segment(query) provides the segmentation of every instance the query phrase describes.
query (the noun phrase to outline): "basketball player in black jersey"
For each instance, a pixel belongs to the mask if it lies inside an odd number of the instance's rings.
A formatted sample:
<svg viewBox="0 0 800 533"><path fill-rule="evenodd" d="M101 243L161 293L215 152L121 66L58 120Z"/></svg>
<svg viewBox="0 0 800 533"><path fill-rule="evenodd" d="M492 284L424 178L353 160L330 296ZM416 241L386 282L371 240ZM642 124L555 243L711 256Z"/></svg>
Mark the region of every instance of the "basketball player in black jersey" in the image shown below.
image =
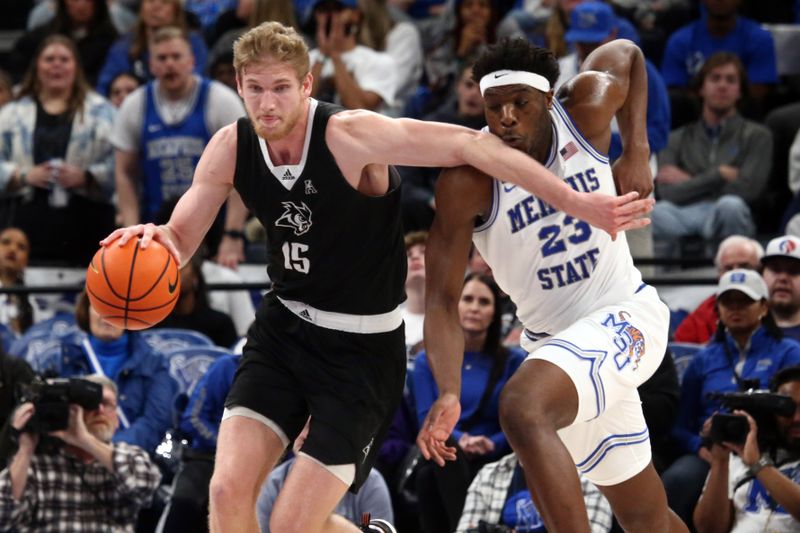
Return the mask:
<svg viewBox="0 0 800 533"><path fill-rule="evenodd" d="M218 440L215 469L210 488L211 531L258 531L254 507L262 482L311 416L309 435L272 511L271 530L282 533L353 532L359 528L331 513L347 489L356 490L367 475L403 389L405 367L404 332L398 307L402 301L406 265L400 221L399 182L391 164L445 167L469 164L518 184L555 206L613 233L648 223L636 217L652 209L652 201L636 199L636 193L623 197L577 193L534 160L495 137L456 126L390 118L366 111L347 111L309 98L312 82L306 45L294 30L270 21L247 32L234 45L237 84L250 118L221 129L206 147L189 190L182 196L166 226L137 225L115 231L101 243L105 245L140 237L142 248L154 239L166 246L183 265L193 254L233 187L267 230L268 271L273 287L260 306L227 402ZM246 215L244 206L227 214L227 229L241 229ZM387 524L371 524L366 531L392 531Z"/></svg>

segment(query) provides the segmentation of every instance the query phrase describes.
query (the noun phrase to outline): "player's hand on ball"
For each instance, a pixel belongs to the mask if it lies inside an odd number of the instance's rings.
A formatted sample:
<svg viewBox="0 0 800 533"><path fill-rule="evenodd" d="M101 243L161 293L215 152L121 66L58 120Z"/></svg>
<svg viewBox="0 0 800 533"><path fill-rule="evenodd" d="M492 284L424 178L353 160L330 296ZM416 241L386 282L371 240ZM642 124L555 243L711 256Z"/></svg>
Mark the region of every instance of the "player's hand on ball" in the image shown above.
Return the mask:
<svg viewBox="0 0 800 533"><path fill-rule="evenodd" d="M104 239L100 241L100 246L107 246L116 241L119 246L124 246L131 238L141 238L140 247L146 249L150 242L154 240L163 245L172 255L175 259L177 264L181 265L181 257L168 232L161 226L157 226L151 223L135 225L115 230Z"/></svg>
<svg viewBox="0 0 800 533"><path fill-rule="evenodd" d="M417 438L417 444L425 458L436 462L440 466L444 466L446 460L452 461L456 459L456 448L447 446L445 442L452 432L460 416L461 410L458 396L449 393L443 395L434 403L424 421Z"/></svg>

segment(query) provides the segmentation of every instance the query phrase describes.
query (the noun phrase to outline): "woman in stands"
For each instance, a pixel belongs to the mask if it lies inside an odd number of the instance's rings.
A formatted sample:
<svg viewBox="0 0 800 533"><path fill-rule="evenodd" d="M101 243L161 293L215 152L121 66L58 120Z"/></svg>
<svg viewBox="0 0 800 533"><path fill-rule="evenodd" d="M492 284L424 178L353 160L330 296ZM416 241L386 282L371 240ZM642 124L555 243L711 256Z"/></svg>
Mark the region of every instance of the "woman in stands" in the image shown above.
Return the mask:
<svg viewBox="0 0 800 533"><path fill-rule="evenodd" d="M190 31L181 0L142 0L137 21L132 32L120 38L111 48L98 78L97 87L98 93L107 94L110 83L120 72L130 72L143 82L150 81L153 77L149 71L148 60L148 41L155 31L164 26L176 26L189 34L195 65L194 71L198 74L202 74L206 67L207 48L200 34L194 31Z"/></svg>
<svg viewBox="0 0 800 533"><path fill-rule="evenodd" d="M70 336L63 341L60 373L61 377L76 376L97 373L108 376L116 383L119 391L120 427L113 440L137 445L152 453L166 430L171 426L173 400L177 392L177 385L169 374L168 361L158 353L153 352L149 345L134 331L127 331L104 322L90 306L87 295L84 291L78 298L76 309L76 322L86 335L79 334Z"/></svg>
<svg viewBox="0 0 800 533"><path fill-rule="evenodd" d="M63 0L57 0L53 21L24 34L16 43L9 59L9 69L16 80L25 72L31 59L43 40L49 35L58 34L70 37L75 41L88 83L94 84L111 46L117 38L118 34L112 22L106 0L93 0L86 2L78 2Z"/></svg>
<svg viewBox="0 0 800 533"><path fill-rule="evenodd" d="M753 270L737 269L725 273L720 279L717 292L717 303L720 320L715 336L708 346L696 354L683 375L678 419L672 435L681 456L662 475L671 508L687 523L691 523L693 509L701 493L709 469L710 451L704 446L708 430L707 422L714 413L721 409L721 404L708 398L708 393L744 391L750 389L768 389L771 377L781 368L800 364L800 344L784 338L769 310L767 286L759 274Z"/></svg>
<svg viewBox="0 0 800 533"><path fill-rule="evenodd" d="M23 230L30 240L30 260L86 265L97 249L99 239L114 227L115 209L111 201L114 190L113 151L109 138L115 111L108 101L91 90L84 77L75 45L68 37L57 34L46 38L34 57L17 93L17 99L0 109L0 189L7 193L0 204L0 220L3 226L13 225Z"/></svg>
<svg viewBox="0 0 800 533"><path fill-rule="evenodd" d="M431 461L417 472L417 483L422 531L431 532L453 531L458 523L470 481L484 464L496 460L510 452L510 447L500 427L498 412L499 395L502 388L524 359L525 353L518 348L509 349L501 345L502 314L499 306L500 290L491 278L480 274L471 274L466 278L458 306L460 324L464 334L464 355L462 367L461 416L448 444L457 449L458 458L441 468ZM422 423L438 394L436 384L428 362L426 352L422 352L416 359L412 377L412 391L417 413L418 423Z"/></svg>

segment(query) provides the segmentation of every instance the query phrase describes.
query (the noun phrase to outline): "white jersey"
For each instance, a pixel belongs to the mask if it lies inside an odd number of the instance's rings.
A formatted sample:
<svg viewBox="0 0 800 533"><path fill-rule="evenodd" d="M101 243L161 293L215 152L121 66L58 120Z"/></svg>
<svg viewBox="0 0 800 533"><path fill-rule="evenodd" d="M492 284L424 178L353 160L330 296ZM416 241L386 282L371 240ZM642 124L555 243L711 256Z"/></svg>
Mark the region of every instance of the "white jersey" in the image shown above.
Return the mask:
<svg viewBox="0 0 800 533"><path fill-rule="evenodd" d="M642 285L641 273L634 267L624 234L619 234L615 242L605 232L554 208L520 187L494 179L491 214L485 222L476 228L473 237L475 245L490 266L497 283L511 298L517 307L517 314L532 340L557 333L597 309L630 298ZM597 191L611 195L616 194L612 173L607 157L600 154L584 139L558 101L554 99L551 114L553 129L553 141L545 166L579 192Z"/></svg>

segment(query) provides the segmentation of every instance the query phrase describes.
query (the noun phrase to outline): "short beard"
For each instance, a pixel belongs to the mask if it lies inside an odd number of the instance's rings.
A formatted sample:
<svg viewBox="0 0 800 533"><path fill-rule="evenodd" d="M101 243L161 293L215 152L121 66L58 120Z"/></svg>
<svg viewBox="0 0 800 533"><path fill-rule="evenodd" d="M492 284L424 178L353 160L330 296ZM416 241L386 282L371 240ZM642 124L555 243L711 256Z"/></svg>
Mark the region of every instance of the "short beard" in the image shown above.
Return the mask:
<svg viewBox="0 0 800 533"><path fill-rule="evenodd" d="M774 315L779 319L792 317L800 308L800 305L793 303L775 303L771 304L771 308Z"/></svg>
<svg viewBox="0 0 800 533"><path fill-rule="evenodd" d="M247 114L257 135L266 141L277 141L286 137L292 130L298 122L302 112L302 103L301 105L295 114L284 117L284 126L276 130L266 131L263 129L258 121L248 110Z"/></svg>

